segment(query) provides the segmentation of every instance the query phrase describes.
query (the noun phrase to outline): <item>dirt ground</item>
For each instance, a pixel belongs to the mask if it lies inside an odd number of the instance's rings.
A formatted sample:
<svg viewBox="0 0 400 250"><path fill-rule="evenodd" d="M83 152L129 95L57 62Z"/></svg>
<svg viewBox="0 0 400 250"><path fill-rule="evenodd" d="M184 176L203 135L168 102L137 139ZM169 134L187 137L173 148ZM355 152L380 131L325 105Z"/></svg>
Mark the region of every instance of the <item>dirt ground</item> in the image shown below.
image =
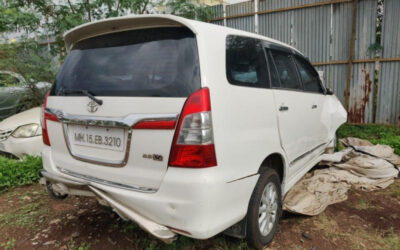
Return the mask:
<svg viewBox="0 0 400 250"><path fill-rule="evenodd" d="M13 189L0 195L0 248L9 249L77 249L81 250L90 249L249 249L245 241L219 235L208 240L195 240L184 237L180 237L175 243L167 245L153 238L143 231L134 223L122 221L118 216L109 209L101 207L94 199L78 197L69 197L62 201L56 201L49 198L43 187L37 184ZM372 192L350 191L348 200L328 207L326 211L318 216L312 217L302 216L284 213L277 235L267 249L396 249L400 249L400 180L398 179L390 187L384 190Z"/></svg>

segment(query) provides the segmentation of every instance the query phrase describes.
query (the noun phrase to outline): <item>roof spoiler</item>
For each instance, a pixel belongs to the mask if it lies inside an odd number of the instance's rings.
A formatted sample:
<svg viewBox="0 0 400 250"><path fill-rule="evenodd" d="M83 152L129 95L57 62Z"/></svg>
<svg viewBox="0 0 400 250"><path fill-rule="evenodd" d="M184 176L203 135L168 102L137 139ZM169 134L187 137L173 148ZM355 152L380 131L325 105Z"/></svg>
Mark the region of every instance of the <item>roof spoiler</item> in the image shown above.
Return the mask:
<svg viewBox="0 0 400 250"><path fill-rule="evenodd" d="M68 31L64 35L64 40L68 51L78 42L85 39L101 35L117 32L136 29L142 28L165 27L178 27L185 26L192 30L196 34L195 30L190 23L190 20L172 15L159 15L131 15L122 17L110 18L93 22L87 23L74 28Z"/></svg>

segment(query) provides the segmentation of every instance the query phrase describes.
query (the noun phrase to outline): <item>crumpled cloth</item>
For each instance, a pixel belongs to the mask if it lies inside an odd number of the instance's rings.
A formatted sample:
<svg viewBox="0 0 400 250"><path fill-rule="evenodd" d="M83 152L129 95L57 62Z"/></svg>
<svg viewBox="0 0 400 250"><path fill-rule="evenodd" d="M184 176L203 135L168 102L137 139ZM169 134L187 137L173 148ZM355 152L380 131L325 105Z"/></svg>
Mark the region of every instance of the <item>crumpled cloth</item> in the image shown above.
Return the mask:
<svg viewBox="0 0 400 250"><path fill-rule="evenodd" d="M369 191L386 188L393 183L395 177L399 176L400 158L391 147L384 145L374 145L368 141L356 138L347 138L341 141L347 148L332 155L324 164L331 167L315 170L305 175L285 196L283 205L283 209L290 212L312 216L323 212L327 206L336 203L341 202L347 199L347 191L352 187L360 190Z"/></svg>

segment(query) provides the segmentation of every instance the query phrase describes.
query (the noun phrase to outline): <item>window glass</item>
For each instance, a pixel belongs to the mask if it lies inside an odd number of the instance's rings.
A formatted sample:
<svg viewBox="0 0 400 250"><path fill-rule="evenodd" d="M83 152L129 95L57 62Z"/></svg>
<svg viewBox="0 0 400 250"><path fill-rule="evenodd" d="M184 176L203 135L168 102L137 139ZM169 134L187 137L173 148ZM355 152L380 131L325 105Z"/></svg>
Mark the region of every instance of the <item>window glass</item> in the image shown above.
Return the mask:
<svg viewBox="0 0 400 250"><path fill-rule="evenodd" d="M103 35L87 39L77 43L68 55L58 76L55 89L53 94L61 96L64 90L72 90L83 89L100 96L134 96L157 97L186 97L201 87L197 45L195 35L188 28L154 28L126 31Z"/></svg>
<svg viewBox="0 0 400 250"><path fill-rule="evenodd" d="M269 87L267 80L267 66L264 51L263 52L261 41L256 39L237 36L228 36L226 42L226 68L227 78L230 84L253 87L261 87L265 88Z"/></svg>
<svg viewBox="0 0 400 250"><path fill-rule="evenodd" d="M10 74L6 74L0 73L0 86L3 87L11 87L15 86L20 85L20 83L19 79Z"/></svg>
<svg viewBox="0 0 400 250"><path fill-rule="evenodd" d="M281 88L292 89L297 89L301 90L302 88L301 82L299 81L296 67L292 59L290 54L287 53L274 50L271 50L271 54L274 60L275 65L277 70L278 76L279 79L281 84Z"/></svg>
<svg viewBox="0 0 400 250"><path fill-rule="evenodd" d="M305 91L307 91L319 93L323 93L323 90L321 86L318 73L316 71L310 63L303 59L298 57L294 57L297 65L304 88Z"/></svg>

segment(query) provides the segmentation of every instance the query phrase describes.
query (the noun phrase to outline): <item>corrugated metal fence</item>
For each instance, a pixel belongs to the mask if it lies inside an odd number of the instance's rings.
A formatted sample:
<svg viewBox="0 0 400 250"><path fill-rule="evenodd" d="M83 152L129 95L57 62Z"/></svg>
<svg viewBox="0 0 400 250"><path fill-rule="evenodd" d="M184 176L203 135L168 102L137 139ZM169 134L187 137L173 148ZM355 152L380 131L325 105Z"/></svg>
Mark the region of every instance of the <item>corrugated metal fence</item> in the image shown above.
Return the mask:
<svg viewBox="0 0 400 250"><path fill-rule="evenodd" d="M349 112L349 121L355 123L390 123L400 126L400 34L398 30L400 25L400 0L384 0L383 10L378 11L378 0L256 0L236 4L214 6L214 17L210 22L238 29L258 33L282 41L295 47L308 56L318 70L323 71L325 84L332 88ZM383 13L382 31L378 31L377 17ZM377 31L381 33L381 45L376 44ZM384 47L380 52L372 48L379 48Z"/></svg>

